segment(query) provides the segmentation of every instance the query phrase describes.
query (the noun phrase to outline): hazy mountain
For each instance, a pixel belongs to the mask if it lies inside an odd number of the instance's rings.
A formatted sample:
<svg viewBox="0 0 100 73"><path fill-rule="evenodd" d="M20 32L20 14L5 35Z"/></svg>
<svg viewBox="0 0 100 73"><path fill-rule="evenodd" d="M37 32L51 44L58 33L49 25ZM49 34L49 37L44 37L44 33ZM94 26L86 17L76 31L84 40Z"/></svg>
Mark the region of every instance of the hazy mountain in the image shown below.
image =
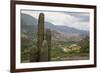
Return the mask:
<svg viewBox="0 0 100 73"><path fill-rule="evenodd" d="M45 26L46 30L48 28L50 28L52 32L52 38L55 40L62 40L69 39L74 40L72 39L77 40L78 40L85 36L88 36L89 34L89 32L87 31L81 30L66 26L60 26L62 25L58 26L60 25L55 25L50 22L45 21ZM37 31L37 27L38 21L37 19L27 14L21 14L21 26L22 30L21 28L22 36L24 33L24 37L26 33L28 36L32 36L32 37L36 36Z"/></svg>

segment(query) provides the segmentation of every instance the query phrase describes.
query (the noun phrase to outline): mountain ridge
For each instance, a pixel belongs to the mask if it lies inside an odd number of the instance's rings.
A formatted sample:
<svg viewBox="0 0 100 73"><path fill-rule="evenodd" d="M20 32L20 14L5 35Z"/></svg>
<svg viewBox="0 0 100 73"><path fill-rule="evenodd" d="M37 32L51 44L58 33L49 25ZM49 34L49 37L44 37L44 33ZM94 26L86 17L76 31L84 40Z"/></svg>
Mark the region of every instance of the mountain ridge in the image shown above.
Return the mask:
<svg viewBox="0 0 100 73"><path fill-rule="evenodd" d="M85 36L89 36L89 32L88 31L80 30L70 27L66 26L61 25L63 26L59 25L55 25L50 22L45 21L45 25L46 29L48 28L52 30L53 38L56 39L58 37L57 41L59 39L63 39L63 40L72 38L72 40L76 38L78 39L76 40L78 40ZM34 32L35 35L37 32L37 28L38 20L32 16L30 15L21 13L21 25L22 29L21 30L23 34L23 30L27 32Z"/></svg>

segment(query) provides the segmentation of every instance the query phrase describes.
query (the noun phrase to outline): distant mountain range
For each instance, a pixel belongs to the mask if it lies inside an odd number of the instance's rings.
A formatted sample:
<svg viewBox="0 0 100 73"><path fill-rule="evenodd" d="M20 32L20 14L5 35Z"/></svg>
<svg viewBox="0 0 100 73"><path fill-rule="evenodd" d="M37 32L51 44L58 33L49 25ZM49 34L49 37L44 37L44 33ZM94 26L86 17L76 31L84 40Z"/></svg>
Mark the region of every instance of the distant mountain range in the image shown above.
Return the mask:
<svg viewBox="0 0 100 73"><path fill-rule="evenodd" d="M46 30L47 28L51 29L52 33L52 39L55 40L62 40L60 41L71 40L76 41L81 39L86 36L89 36L89 31L80 30L75 28L70 27L61 25L55 25L50 22L45 21L45 26ZM27 37L25 36L32 38L36 37L37 31L37 27L38 21L35 17L34 19L34 16L29 16L31 15L21 13L21 32L23 37Z"/></svg>

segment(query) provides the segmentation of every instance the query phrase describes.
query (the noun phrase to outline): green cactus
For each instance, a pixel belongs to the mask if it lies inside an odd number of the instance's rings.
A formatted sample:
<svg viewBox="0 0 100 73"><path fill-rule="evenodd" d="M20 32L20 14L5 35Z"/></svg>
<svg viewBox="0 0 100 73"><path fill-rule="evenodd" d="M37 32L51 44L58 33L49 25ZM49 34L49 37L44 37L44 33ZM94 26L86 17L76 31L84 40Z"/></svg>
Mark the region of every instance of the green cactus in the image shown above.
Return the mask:
<svg viewBox="0 0 100 73"><path fill-rule="evenodd" d="M48 52L49 50L48 55L48 60L50 60L50 55L51 43L51 33L50 29L47 29L46 32L46 38L48 45Z"/></svg>
<svg viewBox="0 0 100 73"><path fill-rule="evenodd" d="M34 61L34 59L33 58L36 58L36 60L37 62L40 62L40 61L49 61L50 60L50 54L49 51L51 49L51 32L50 29L47 29L45 33L45 25L44 25L44 14L42 13L39 14L39 19L38 19L38 31L37 31L37 51L36 53L35 56L32 56L30 59L30 61ZM38 54L36 55L36 54ZM32 58L32 57L34 57ZM34 55L34 54L33 55Z"/></svg>
<svg viewBox="0 0 100 73"><path fill-rule="evenodd" d="M38 54L37 61L39 61L40 57L40 51L42 44L42 43L44 39L44 14L42 13L40 13L38 23L38 29L37 36L38 34L37 42Z"/></svg>
<svg viewBox="0 0 100 73"><path fill-rule="evenodd" d="M41 62L44 61L48 61L48 51L49 53L48 49L48 45L47 40L44 40L41 47L40 52L40 57L39 61Z"/></svg>
<svg viewBox="0 0 100 73"><path fill-rule="evenodd" d="M44 14L42 13L40 13L38 23L38 34L37 32L38 36L37 40L38 38L38 48L41 48L42 43L44 39Z"/></svg>

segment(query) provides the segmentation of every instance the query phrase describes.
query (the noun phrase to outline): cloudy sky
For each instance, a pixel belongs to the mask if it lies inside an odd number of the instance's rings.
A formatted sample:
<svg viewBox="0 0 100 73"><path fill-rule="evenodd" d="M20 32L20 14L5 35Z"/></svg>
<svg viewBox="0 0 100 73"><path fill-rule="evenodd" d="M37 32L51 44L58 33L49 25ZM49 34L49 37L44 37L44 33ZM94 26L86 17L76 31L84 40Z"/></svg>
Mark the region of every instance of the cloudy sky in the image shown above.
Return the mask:
<svg viewBox="0 0 100 73"><path fill-rule="evenodd" d="M45 17L45 21L49 22L55 25L62 25L71 27L82 30L89 30L90 20L89 22L90 18L88 17L90 17L89 13L83 12L61 12L57 11L59 12L51 11L39 11L25 10L21 10L21 14L22 13L28 14L36 18L37 19L38 19L39 13L44 13Z"/></svg>

